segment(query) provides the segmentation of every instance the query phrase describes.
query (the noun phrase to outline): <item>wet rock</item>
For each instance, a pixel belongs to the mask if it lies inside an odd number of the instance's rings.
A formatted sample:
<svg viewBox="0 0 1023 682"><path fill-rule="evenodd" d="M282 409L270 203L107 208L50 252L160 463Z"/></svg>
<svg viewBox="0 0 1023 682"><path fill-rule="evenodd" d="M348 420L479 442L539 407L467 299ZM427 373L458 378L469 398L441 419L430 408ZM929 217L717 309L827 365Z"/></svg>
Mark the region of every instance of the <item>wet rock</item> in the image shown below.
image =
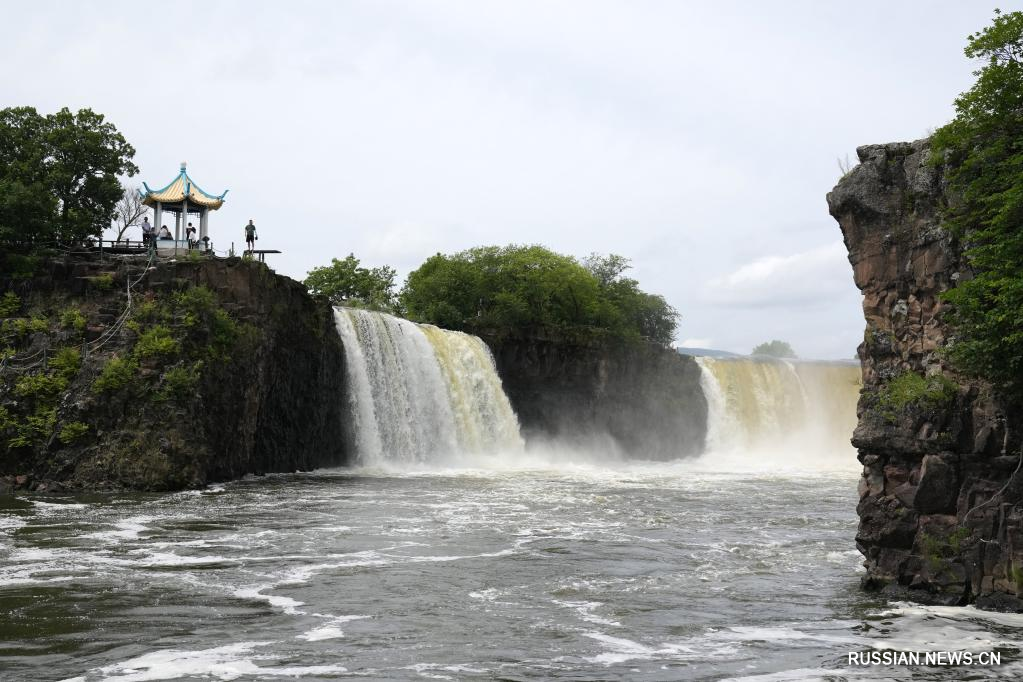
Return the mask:
<svg viewBox="0 0 1023 682"><path fill-rule="evenodd" d="M920 482L915 496L914 505L921 514L929 514L954 511L955 503L958 493L958 478L954 462L954 457L944 457L937 455L926 455L923 460L920 477Z"/></svg>
<svg viewBox="0 0 1023 682"><path fill-rule="evenodd" d="M864 379L853 442L865 467L860 486L858 547L865 557L865 585L898 585L903 596L935 603L961 603L973 599L989 609L1017 603L1014 570L1023 565L1023 491L1023 475L1014 476L1023 424L1021 409L1007 406L985 382L958 375L944 352L953 336L945 322L943 292L972 276L959 240L943 226L945 170L931 162L928 139L914 142L863 146L856 150L861 163L844 177L827 197L830 211L840 225L856 285L862 292L866 331L858 351ZM931 404L915 402L898 408L879 400L888 382L909 371L923 377L943 375L960 386L949 401Z"/></svg>

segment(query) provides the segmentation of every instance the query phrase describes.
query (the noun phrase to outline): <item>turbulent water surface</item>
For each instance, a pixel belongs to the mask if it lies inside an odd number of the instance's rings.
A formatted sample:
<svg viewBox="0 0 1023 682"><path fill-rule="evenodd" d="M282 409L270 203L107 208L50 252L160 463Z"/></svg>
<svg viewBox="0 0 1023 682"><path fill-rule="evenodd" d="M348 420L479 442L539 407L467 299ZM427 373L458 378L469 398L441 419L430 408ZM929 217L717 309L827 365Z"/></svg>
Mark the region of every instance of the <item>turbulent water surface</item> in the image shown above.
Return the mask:
<svg viewBox="0 0 1023 682"><path fill-rule="evenodd" d="M24 496L0 502L0 679L143 682L148 680L331 679L673 680L742 678L767 680L873 678L962 679L954 669L890 670L847 666L848 651L953 649L1003 652L1003 667L971 670L974 677L1023 675L1019 662L1021 617L883 603L858 590L860 558L854 548L857 471L847 437L853 423L858 372L855 368L771 362L701 360L709 406L709 453L695 460L653 464L620 461L609 454L525 449L487 347L479 339L375 313L337 309L337 325L346 347L351 412L359 469L252 478L201 491L160 495Z"/></svg>
<svg viewBox="0 0 1023 682"><path fill-rule="evenodd" d="M3 508L0 559L0 669L4 680L331 679L504 679L645 680L746 678L761 679L837 679L884 674L886 670L849 668L844 653L873 647L900 649L963 648L1006 652L1000 674L1018 675L1019 617L881 603L857 589L859 557L851 545L855 529L855 472L721 472L705 457L687 465L534 467L524 469L420 472L328 471L244 480L197 493L79 497L20 497ZM917 670L921 679L961 679L961 670Z"/></svg>

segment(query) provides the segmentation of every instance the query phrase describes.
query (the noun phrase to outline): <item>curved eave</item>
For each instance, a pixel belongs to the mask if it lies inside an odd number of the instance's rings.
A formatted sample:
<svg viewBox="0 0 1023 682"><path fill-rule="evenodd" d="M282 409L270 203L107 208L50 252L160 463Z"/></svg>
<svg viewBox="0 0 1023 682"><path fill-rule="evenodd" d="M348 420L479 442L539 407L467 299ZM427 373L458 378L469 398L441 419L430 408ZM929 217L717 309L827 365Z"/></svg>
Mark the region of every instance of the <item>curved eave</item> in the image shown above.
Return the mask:
<svg viewBox="0 0 1023 682"><path fill-rule="evenodd" d="M218 196L207 193L192 181L184 171L175 180L159 190L153 190L144 182L145 191L141 193L144 205L153 207L158 203L169 205L180 204L187 198L189 206L204 207L210 210L217 210L223 205L227 190Z"/></svg>

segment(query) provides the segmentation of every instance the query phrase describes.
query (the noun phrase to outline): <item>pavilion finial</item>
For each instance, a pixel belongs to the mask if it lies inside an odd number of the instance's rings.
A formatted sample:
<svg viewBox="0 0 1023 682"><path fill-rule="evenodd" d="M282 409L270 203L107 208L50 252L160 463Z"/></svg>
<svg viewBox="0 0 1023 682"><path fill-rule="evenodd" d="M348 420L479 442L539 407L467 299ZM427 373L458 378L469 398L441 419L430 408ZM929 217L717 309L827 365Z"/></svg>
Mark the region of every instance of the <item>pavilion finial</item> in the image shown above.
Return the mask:
<svg viewBox="0 0 1023 682"><path fill-rule="evenodd" d="M187 163L184 161L182 161L180 165L180 168L181 172L185 172L186 171Z"/></svg>

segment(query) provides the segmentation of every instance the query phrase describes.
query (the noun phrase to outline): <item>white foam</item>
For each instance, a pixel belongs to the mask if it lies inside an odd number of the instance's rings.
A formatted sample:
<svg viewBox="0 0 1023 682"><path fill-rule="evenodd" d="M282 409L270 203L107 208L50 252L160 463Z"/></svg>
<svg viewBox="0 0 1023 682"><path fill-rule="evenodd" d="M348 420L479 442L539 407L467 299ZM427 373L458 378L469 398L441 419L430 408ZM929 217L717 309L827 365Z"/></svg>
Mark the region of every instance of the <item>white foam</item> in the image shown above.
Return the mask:
<svg viewBox="0 0 1023 682"><path fill-rule="evenodd" d="M276 608L280 608L285 613L291 615L296 615L304 613L296 608L305 604L304 603L290 598L276 595L270 595L262 594L263 590L272 589L275 585L269 584L259 585L259 586L237 589L233 591L234 596L244 599L252 599L264 601Z"/></svg>
<svg viewBox="0 0 1023 682"><path fill-rule="evenodd" d="M599 602L567 601L552 600L555 604L575 610L582 620L595 624L616 627L621 627L621 623L598 616L593 611L605 605Z"/></svg>
<svg viewBox="0 0 1023 682"><path fill-rule="evenodd" d="M178 679L188 677L202 677L228 681L250 676L258 678L279 677L297 677L313 675L329 675L347 672L344 667L332 665L285 667L256 666L256 660L275 660L273 656L252 654L254 649L276 643L264 641L260 642L244 642L198 651L191 651L170 649L151 652L135 658L91 671L103 675L106 682L147 682ZM84 681L87 677L71 678Z"/></svg>
<svg viewBox="0 0 1023 682"><path fill-rule="evenodd" d="M345 636L343 631L339 626L344 623L352 621L371 618L371 616L365 615L355 615L333 616L322 614L314 614L315 616L331 620L330 624L319 627L305 632L297 636L296 638L308 641L319 641L329 639L343 638Z"/></svg>
<svg viewBox="0 0 1023 682"><path fill-rule="evenodd" d="M97 539L107 543L117 543L130 540L138 539L141 532L148 530L147 524L158 519L160 517L150 516L135 516L117 522L113 525L116 530L99 531L83 535L84 538Z"/></svg>

